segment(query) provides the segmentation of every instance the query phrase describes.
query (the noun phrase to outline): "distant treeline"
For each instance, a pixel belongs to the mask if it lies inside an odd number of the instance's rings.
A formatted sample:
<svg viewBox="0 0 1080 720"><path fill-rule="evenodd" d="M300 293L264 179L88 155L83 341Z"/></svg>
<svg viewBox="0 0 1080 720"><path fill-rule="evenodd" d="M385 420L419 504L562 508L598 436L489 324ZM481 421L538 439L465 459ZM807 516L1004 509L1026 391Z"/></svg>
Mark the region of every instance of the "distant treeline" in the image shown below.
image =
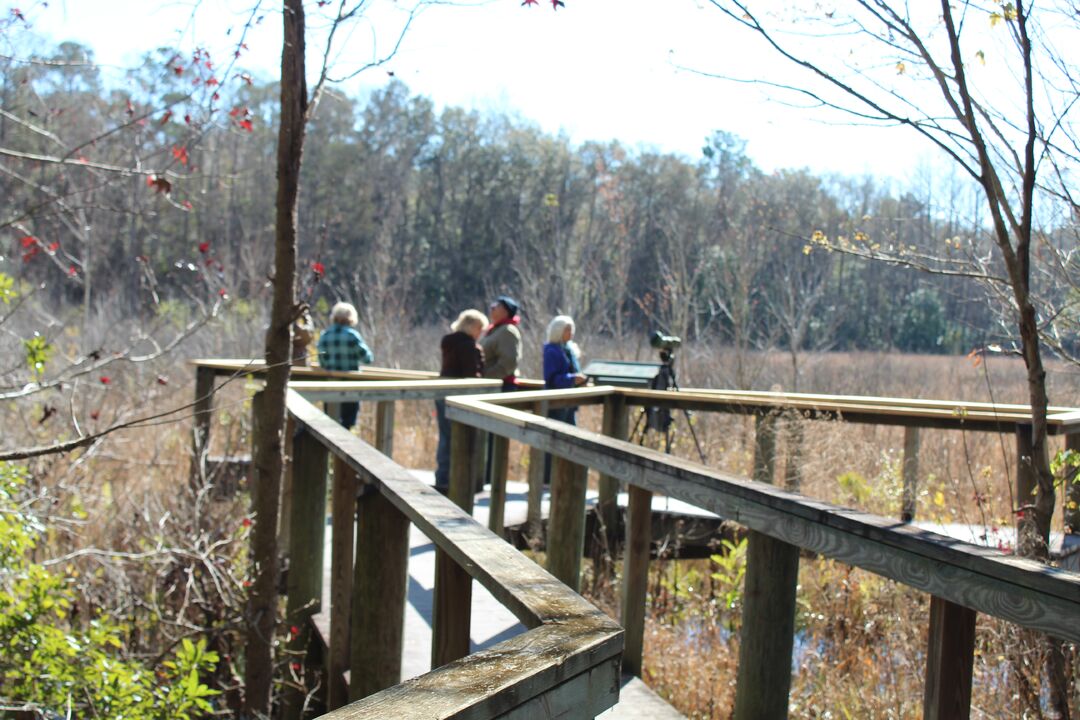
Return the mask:
<svg viewBox="0 0 1080 720"><path fill-rule="evenodd" d="M865 236L875 243L941 252L952 238L982 235L982 217L972 194L957 179L924 172L902 191L869 177L822 177L801 169L764 173L753 164L741 139L721 130L706 140L700 158L623 147L616 141L573 144L515 116L449 107L437 113L431 101L394 82L363 100L325 95L309 130L300 199L302 295L320 307L341 297L355 301L366 325L433 323L504 291L517 296L535 323L557 312L574 314L583 328L619 338L657 328L692 338L716 337L742 348L885 349L919 352L960 352L1001 337L1000 322L982 287L967 279L928 275L808 246L812 234ZM163 53L153 55L119 87L106 87L84 48L66 43L55 52L58 63L4 65L0 156L6 274L49 283L50 292L74 305L104 303L149 313L166 298L206 300L223 293L249 304L267 298L274 222L277 85L234 82L214 101L215 112L189 98L191 71ZM44 155L63 158L63 164L34 159Z"/></svg>

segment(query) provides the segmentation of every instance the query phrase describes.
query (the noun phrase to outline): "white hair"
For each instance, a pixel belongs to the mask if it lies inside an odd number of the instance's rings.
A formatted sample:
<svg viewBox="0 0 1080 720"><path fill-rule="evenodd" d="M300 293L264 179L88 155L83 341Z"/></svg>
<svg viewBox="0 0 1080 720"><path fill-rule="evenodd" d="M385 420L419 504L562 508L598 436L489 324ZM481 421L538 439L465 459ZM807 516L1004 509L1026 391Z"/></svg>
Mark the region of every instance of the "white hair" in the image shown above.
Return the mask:
<svg viewBox="0 0 1080 720"><path fill-rule="evenodd" d="M332 323L341 325L356 326L358 322L358 315L356 309L352 304L345 302L338 302L333 307L331 311L331 319Z"/></svg>
<svg viewBox="0 0 1080 720"><path fill-rule="evenodd" d="M475 309L468 309L461 312L455 321L450 325L450 329L454 332L460 331L465 332L471 327L478 327L482 328L486 327L489 323L488 317L480 311Z"/></svg>
<svg viewBox="0 0 1080 720"><path fill-rule="evenodd" d="M574 328L575 324L572 317L565 315L560 315L553 318L548 325L547 330L547 341L551 343L562 344L564 332L567 327Z"/></svg>

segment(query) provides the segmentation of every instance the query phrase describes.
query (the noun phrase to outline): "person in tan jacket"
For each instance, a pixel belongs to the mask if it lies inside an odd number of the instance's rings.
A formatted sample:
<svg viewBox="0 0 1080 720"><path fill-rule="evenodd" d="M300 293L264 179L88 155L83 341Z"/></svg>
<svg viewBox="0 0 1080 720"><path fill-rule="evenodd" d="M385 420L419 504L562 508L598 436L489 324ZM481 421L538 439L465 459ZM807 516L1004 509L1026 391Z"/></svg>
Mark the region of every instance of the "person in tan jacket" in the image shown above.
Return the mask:
<svg viewBox="0 0 1080 720"><path fill-rule="evenodd" d="M520 320L518 313L519 307L516 301L505 295L501 295L490 305L490 315L491 323L480 342L484 356L484 377L503 380L503 392L517 389L518 368L522 354L522 342L519 328Z"/></svg>

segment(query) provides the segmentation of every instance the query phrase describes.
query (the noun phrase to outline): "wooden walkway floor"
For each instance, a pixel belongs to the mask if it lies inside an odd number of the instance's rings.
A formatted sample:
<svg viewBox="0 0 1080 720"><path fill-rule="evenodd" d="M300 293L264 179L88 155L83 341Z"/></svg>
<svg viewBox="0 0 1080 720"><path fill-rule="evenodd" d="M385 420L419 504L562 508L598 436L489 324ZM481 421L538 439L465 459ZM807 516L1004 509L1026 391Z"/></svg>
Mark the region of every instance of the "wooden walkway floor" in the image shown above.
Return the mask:
<svg viewBox="0 0 1080 720"><path fill-rule="evenodd" d="M406 611L402 673L405 680L430 671L432 606L434 581L435 545L414 526L410 530L410 546L408 600ZM489 647L525 631L525 627L482 586L473 582L471 651ZM682 718L680 714L636 677L624 676L618 705L599 716L605 720L662 720ZM526 514L526 484L510 482L507 487L506 525L524 524ZM474 517L486 527L489 503L487 492L477 496ZM323 609L328 611L330 579L328 569L324 581ZM433 485L433 474L428 471L413 471L423 481ZM330 529L328 525L326 539L326 568L330 567ZM548 509L545 494L544 513Z"/></svg>

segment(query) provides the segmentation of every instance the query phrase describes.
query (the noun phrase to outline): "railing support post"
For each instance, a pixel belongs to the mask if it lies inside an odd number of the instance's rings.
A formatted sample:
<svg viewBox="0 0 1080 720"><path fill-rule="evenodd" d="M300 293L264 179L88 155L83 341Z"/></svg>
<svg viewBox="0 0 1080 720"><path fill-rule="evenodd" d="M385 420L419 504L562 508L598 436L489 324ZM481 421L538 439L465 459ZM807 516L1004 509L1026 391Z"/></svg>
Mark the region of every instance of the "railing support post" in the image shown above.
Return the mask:
<svg viewBox="0 0 1080 720"><path fill-rule="evenodd" d="M469 654L471 616L472 578L450 556L440 549L436 549L436 559L432 631L432 668L436 668ZM475 486L484 471L482 434L478 430L458 422L451 422L451 451L449 499L468 513L472 513Z"/></svg>
<svg viewBox="0 0 1080 720"><path fill-rule="evenodd" d="M1066 490L1063 508L1063 521L1067 533L1080 534L1080 471L1074 468L1066 476ZM1066 449L1080 453L1080 434L1068 434L1065 439Z"/></svg>
<svg viewBox="0 0 1080 720"><path fill-rule="evenodd" d="M395 421L395 403L391 401L377 401L376 406L376 419L375 448L388 457L393 457L393 437Z"/></svg>
<svg viewBox="0 0 1080 720"><path fill-rule="evenodd" d="M544 544L542 513L542 501L544 474L545 452L535 447L530 447L529 452L527 512L527 534L530 545L535 549ZM548 402L538 402L533 405L533 413L538 417L547 417Z"/></svg>
<svg viewBox="0 0 1080 720"><path fill-rule="evenodd" d="M776 416L770 413L756 416L755 421L756 426L752 476L755 481L773 484L776 450Z"/></svg>
<svg viewBox="0 0 1080 720"><path fill-rule="evenodd" d="M614 572L614 559L617 555L618 529L618 499L619 479L605 474L600 474L598 486L598 499L596 511L599 522L596 541L602 545L592 556L601 560L602 568L596 568L609 576ZM624 396L613 394L604 399L602 430L603 434L619 440L626 440L628 432L628 414Z"/></svg>
<svg viewBox="0 0 1080 720"><path fill-rule="evenodd" d="M576 592L580 592L580 577L585 535L585 497L587 468L558 456L553 456L551 471L551 496L547 550L547 570Z"/></svg>
<svg viewBox="0 0 1080 720"><path fill-rule="evenodd" d="M799 551L797 547L755 531L749 531L748 538L741 633L734 717L738 720L766 720L786 718L788 710L799 560ZM775 418L771 414L758 417L755 445L754 480L772 482L775 460Z"/></svg>
<svg viewBox="0 0 1080 720"><path fill-rule="evenodd" d="M622 663L623 672L639 676L642 672L646 597L648 584L648 572L652 537L651 514L652 492L630 484L629 490L626 543L623 570L621 622L625 630Z"/></svg>
<svg viewBox="0 0 1080 720"><path fill-rule="evenodd" d="M330 632L327 662L328 709L336 709L348 702L348 689L344 681L344 672L350 668L350 637L352 605L354 532L356 515L359 480L356 474L341 458L334 456L333 461L331 562L330 615Z"/></svg>
<svg viewBox="0 0 1080 720"><path fill-rule="evenodd" d="M1016 542L1017 551L1021 556L1032 557L1034 544L1040 542L1036 521L1035 505L1036 477L1031 457L1033 451L1032 446L1031 425L1017 424L1016 429L1017 462L1016 479L1016 527L1017 531Z"/></svg>
<svg viewBox="0 0 1080 720"><path fill-rule="evenodd" d="M358 518L357 554L352 601L353 631L351 645L350 702L400 683L408 576L407 571L409 552L409 519L373 486L367 486L359 499Z"/></svg>
<svg viewBox="0 0 1080 720"><path fill-rule="evenodd" d="M190 470L190 483L193 488L201 487L206 475L206 461L209 451L215 377L215 370L207 367L196 367L193 413L192 455Z"/></svg>
<svg viewBox="0 0 1080 720"><path fill-rule="evenodd" d="M490 530L501 537L505 537L505 510L509 444L508 439L491 433L490 440L492 447L491 489L489 503L489 520L488 525Z"/></svg>
<svg viewBox="0 0 1080 720"><path fill-rule="evenodd" d="M902 467L902 484L903 482L901 520L905 523L910 523L915 519L917 502L920 437L919 428L914 426L906 426L904 430L904 445Z"/></svg>
<svg viewBox="0 0 1080 720"><path fill-rule="evenodd" d="M294 485L289 556L292 560L288 573L287 588L286 622L299 630L289 642L289 649L297 657L303 656L310 646L312 629L311 619L320 609L322 595L324 544L326 521L326 500L328 461L328 452L311 433L303 431L294 438ZM290 720L300 717L304 696L298 688L291 688L286 692L283 717Z"/></svg>
<svg viewBox="0 0 1080 720"><path fill-rule="evenodd" d="M923 716L925 720L965 720L969 717L973 671L976 612L933 595L931 601Z"/></svg>

